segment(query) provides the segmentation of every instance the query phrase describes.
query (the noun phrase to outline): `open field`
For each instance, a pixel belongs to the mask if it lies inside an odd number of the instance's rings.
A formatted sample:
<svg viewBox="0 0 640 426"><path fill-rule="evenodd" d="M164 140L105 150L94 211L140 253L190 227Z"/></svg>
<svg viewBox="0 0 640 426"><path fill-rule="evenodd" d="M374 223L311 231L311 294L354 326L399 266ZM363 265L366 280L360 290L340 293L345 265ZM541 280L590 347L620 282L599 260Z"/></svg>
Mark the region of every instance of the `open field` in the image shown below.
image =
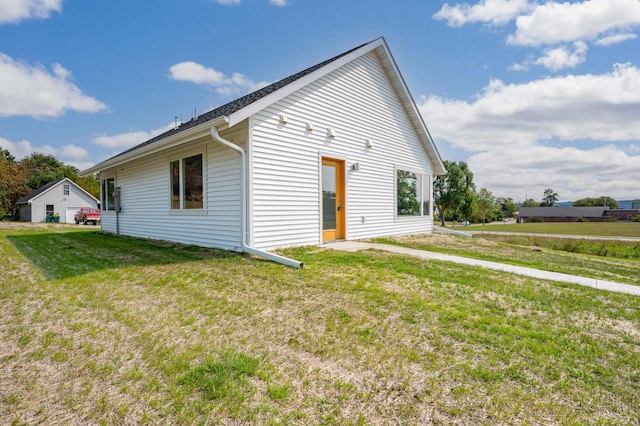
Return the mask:
<svg viewBox="0 0 640 426"><path fill-rule="evenodd" d="M503 235L481 234L470 238L433 235L418 235L390 238L378 238L373 241L432 251L533 268L631 284L640 285L640 242L576 240L572 239L555 239L546 237L508 236ZM598 253L599 251L606 255L586 255L583 253Z"/></svg>
<svg viewBox="0 0 640 426"><path fill-rule="evenodd" d="M305 262L302 271L229 252L99 234L96 230L46 227L0 228L0 417L8 423L85 424L373 424L631 424L640 422L640 298L439 262L430 262L378 252L338 253L316 247L282 250L285 255Z"/></svg>
<svg viewBox="0 0 640 426"><path fill-rule="evenodd" d="M462 226L451 226L452 229L467 231L532 233L578 235L603 236L615 236L640 238L640 223L634 222L591 223L587 222L572 222L570 223L526 223L520 224L512 223L504 224L500 223L483 226L482 225Z"/></svg>

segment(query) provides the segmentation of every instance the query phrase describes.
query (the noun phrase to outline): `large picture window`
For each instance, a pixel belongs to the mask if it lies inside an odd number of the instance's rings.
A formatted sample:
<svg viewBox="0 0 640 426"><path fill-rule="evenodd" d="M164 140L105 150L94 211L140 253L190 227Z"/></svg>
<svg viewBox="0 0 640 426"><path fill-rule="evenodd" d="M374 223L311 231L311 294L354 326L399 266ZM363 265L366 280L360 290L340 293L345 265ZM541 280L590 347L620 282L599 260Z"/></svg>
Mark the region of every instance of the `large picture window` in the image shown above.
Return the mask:
<svg viewBox="0 0 640 426"><path fill-rule="evenodd" d="M430 213L430 188L431 184L429 175L414 172L400 169L396 169L396 213L398 217L415 216L428 216Z"/></svg>
<svg viewBox="0 0 640 426"><path fill-rule="evenodd" d="M115 210L115 178L107 178L102 181L102 195L101 206L102 210Z"/></svg>
<svg viewBox="0 0 640 426"><path fill-rule="evenodd" d="M203 155L199 154L170 162L170 177L171 205L171 209L204 209L203 174Z"/></svg>

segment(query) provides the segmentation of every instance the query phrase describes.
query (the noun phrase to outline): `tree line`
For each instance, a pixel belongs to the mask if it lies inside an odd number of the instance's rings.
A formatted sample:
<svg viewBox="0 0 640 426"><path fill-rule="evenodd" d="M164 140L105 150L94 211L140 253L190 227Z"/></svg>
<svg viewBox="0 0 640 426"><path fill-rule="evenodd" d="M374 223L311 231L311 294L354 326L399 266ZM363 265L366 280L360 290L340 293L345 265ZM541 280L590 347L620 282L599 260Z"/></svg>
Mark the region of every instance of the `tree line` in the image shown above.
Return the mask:
<svg viewBox="0 0 640 426"><path fill-rule="evenodd" d="M17 207L16 202L23 197L52 181L68 178L95 197L99 199L100 189L98 177L78 177L79 170L71 165L66 165L51 155L46 155L39 153L34 153L20 160L16 160L14 156L6 149L0 149L0 218L17 218Z"/></svg>
<svg viewBox="0 0 640 426"><path fill-rule="evenodd" d="M484 223L513 217L520 207L552 207L559 199L559 195L551 188L546 188L540 201L529 198L523 202L516 204L512 198L496 197L486 188L477 189L473 181L473 173L464 161L457 162L445 160L444 162L446 173L435 178L433 190L434 204L443 227L446 221L456 221L461 222L465 220L475 223ZM619 208L617 201L608 195L594 198L584 198L571 203L574 207L597 206L607 206L613 209Z"/></svg>
<svg viewBox="0 0 640 426"><path fill-rule="evenodd" d="M434 204L443 227L446 221L461 221L466 220L476 223L484 223L513 217L520 207L553 206L559 199L558 194L550 188L546 188L540 202L530 198L517 205L512 198L496 197L486 188L476 190L472 172L464 161L457 162L445 160L446 173L435 178L433 190ZM79 177L77 168L57 160L54 156L35 153L18 161L7 149L0 149L0 218L17 217L16 201L50 182L66 178L70 179L96 198L100 197L100 186L97 176ZM585 198L574 202L572 206L608 206L613 209L620 207L612 197L602 196L595 198Z"/></svg>

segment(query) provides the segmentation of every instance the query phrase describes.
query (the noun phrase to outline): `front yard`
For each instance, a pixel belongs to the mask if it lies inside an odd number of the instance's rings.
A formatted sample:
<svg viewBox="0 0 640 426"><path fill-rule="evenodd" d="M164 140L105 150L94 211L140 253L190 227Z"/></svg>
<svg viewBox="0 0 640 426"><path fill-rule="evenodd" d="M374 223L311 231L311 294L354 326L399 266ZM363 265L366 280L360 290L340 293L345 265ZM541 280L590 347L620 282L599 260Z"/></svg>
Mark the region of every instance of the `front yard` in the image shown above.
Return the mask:
<svg viewBox="0 0 640 426"><path fill-rule="evenodd" d="M430 262L378 252L338 253L314 247L284 250L280 253L304 261L305 269L297 270L235 253L100 234L96 230L28 227L0 229L0 416L13 424L177 423L246 424L494 424L498 423L627 424L640 422L640 298L439 262Z"/></svg>

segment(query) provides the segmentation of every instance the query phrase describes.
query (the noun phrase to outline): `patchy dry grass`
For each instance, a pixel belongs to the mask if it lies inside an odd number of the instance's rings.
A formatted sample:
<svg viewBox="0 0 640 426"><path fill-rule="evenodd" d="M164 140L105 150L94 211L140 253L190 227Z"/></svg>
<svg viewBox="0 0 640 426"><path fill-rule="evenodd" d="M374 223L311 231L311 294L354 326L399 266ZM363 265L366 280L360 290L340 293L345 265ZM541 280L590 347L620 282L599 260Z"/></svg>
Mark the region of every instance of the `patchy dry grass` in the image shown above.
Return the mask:
<svg viewBox="0 0 640 426"><path fill-rule="evenodd" d="M640 298L443 263L420 260L378 252L338 253L314 247L283 250L283 254L304 261L306 269L298 270L232 253L61 228L0 230L0 382L0 417L8 423L85 424L193 424L491 424L500 423L627 424L640 422Z"/></svg>
<svg viewBox="0 0 640 426"><path fill-rule="evenodd" d="M591 236L614 236L640 238L640 223L633 222L562 222L560 223L527 223L519 224L515 223L503 224L493 224L485 226L479 225L473 225L470 227L454 226L453 229L468 231L495 232L525 233L544 234Z"/></svg>
<svg viewBox="0 0 640 426"><path fill-rule="evenodd" d="M631 284L640 285L640 260L636 258L623 258L607 257L574 253L542 247L539 245L524 245L502 242L506 239L525 240L530 241L534 244L540 238L511 237L487 235L475 236L472 239L447 235L412 235L392 238L379 238L374 241L451 254L546 270ZM623 247L623 252L630 243L635 247L636 243L607 241L606 245L613 245L618 244ZM575 244L577 240L571 240L570 244Z"/></svg>

